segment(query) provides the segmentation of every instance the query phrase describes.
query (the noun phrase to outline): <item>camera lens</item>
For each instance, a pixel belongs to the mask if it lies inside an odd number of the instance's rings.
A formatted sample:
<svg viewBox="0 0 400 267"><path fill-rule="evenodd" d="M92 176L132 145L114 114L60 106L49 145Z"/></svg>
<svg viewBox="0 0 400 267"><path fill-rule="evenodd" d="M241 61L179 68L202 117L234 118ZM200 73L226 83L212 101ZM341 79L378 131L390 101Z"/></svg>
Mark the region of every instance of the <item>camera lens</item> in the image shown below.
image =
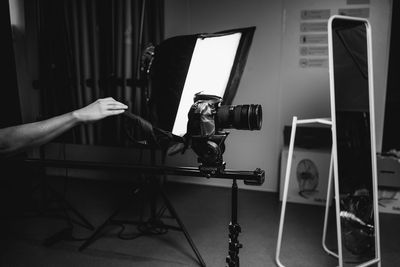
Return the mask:
<svg viewBox="0 0 400 267"><path fill-rule="evenodd" d="M216 118L217 127L222 129L227 128L231 128L245 130L260 130L262 123L262 109L261 105L252 104L250 105L242 105L232 106L226 105L220 106L217 111Z"/></svg>

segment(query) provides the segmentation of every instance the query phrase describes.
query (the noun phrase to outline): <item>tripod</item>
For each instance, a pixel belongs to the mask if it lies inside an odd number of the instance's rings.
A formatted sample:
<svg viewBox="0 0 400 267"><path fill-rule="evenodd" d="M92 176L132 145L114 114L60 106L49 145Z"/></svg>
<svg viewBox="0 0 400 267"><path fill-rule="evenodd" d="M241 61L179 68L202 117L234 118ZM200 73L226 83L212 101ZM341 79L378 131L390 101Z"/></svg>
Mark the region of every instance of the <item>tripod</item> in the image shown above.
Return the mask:
<svg viewBox="0 0 400 267"><path fill-rule="evenodd" d="M151 196L150 203L150 215L148 220L144 221L141 214L139 221L119 220L117 217L126 205L123 206L113 212L110 217L107 218L101 226L97 228L95 232L85 241L79 249L79 251L82 251L95 241L106 227L112 225L137 225L139 232L131 238L132 239L142 236L166 233L167 230L173 230L183 232L184 235L196 256L200 266L206 266L204 261L193 241L182 221L160 184L156 185L154 182L156 177L151 177L153 182L144 187L144 193L149 192ZM166 210L171 214L171 218L175 220L178 226L166 224L161 220ZM157 198L160 197L162 202L165 206L165 208L161 208L157 213ZM133 195L136 196L141 190L135 190Z"/></svg>

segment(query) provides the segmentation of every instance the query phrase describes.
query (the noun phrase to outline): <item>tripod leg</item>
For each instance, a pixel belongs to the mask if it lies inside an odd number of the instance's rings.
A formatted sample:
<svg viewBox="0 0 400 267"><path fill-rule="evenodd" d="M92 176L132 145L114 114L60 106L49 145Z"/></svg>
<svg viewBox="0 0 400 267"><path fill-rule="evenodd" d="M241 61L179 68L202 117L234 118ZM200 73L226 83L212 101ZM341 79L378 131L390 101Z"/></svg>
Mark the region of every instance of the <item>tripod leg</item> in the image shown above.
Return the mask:
<svg viewBox="0 0 400 267"><path fill-rule="evenodd" d="M99 226L93 234L79 247L79 251L82 251L90 245L97 239L99 235L103 230L103 229L109 225L113 224L113 221L115 224L115 222L114 218L129 204L127 203L126 203L120 207L113 212L105 221L101 226ZM134 196L140 191L139 188L137 188L132 192L133 196Z"/></svg>
<svg viewBox="0 0 400 267"><path fill-rule="evenodd" d="M201 255L195 245L188 232L183 223L180 219L177 213L171 203L163 191L162 193L161 193L164 200L166 206L170 213L176 220L181 229L195 254L201 266L205 267L206 265Z"/></svg>
<svg viewBox="0 0 400 267"><path fill-rule="evenodd" d="M94 242L105 227L107 227L112 222L114 217L120 212L119 208L118 210L114 211L112 215L99 227L96 230L79 248L79 251L82 251Z"/></svg>
<svg viewBox="0 0 400 267"><path fill-rule="evenodd" d="M94 230L95 228L78 210L71 205L68 201L64 199L63 201L67 209L69 210L79 218L83 223L84 224L80 223L80 225L90 230Z"/></svg>
<svg viewBox="0 0 400 267"><path fill-rule="evenodd" d="M63 211L67 214L68 210L72 212L78 219L79 220L68 219L70 223L74 223L90 230L94 230L95 228L84 216L84 215L79 212L65 197L65 196L58 192L48 184L46 175L42 173L42 181L40 186L42 190L41 192L42 194L42 200L43 202L41 206L45 207L46 203L48 200L50 196L49 197L50 193L55 199L62 207ZM45 211L42 212L45 213Z"/></svg>

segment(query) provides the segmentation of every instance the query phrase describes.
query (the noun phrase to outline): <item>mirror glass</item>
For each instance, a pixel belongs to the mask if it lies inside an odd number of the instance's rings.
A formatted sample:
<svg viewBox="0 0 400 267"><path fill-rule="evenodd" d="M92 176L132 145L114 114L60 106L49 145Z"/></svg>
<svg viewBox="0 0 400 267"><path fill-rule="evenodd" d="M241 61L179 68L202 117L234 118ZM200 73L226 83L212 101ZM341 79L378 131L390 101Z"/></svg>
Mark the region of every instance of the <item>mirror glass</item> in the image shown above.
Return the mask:
<svg viewBox="0 0 400 267"><path fill-rule="evenodd" d="M331 32L332 36L333 71L334 83L334 107L332 107L334 114L333 119L336 126L337 166L340 200L340 220L342 243L343 266L355 266L376 258L375 245L376 247L373 196L372 151L371 132L368 66L368 58L367 25L365 21L340 18L334 18L332 22Z"/></svg>

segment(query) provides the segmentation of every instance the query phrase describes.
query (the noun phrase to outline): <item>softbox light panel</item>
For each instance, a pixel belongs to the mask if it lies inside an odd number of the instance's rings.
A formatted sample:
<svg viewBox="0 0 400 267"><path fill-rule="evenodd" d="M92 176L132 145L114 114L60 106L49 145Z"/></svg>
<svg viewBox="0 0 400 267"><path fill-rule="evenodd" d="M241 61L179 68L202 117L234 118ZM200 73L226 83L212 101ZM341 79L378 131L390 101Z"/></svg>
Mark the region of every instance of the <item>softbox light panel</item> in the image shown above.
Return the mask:
<svg viewBox="0 0 400 267"><path fill-rule="evenodd" d="M194 95L198 92L223 97L223 104L231 104L237 90L245 65L254 33L256 27L250 27L209 34L198 34L173 37L166 40L156 47L151 73L151 88L150 107L152 115L152 122L155 126L182 137L186 133L187 115L193 102Z"/></svg>

